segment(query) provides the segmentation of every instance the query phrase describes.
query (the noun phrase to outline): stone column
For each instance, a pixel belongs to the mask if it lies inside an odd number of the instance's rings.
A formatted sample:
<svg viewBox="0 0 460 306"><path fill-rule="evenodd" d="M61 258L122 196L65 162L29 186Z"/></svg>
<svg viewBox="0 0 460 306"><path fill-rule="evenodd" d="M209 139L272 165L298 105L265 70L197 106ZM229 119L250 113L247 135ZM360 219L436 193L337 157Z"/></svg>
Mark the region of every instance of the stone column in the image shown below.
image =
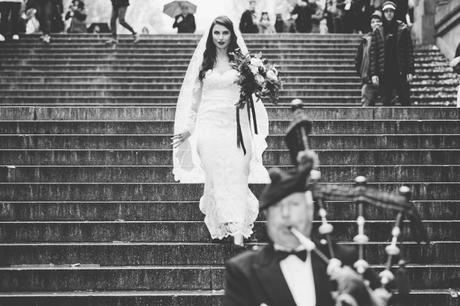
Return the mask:
<svg viewBox="0 0 460 306"><path fill-rule="evenodd" d="M414 3L415 4L414 11L414 19L413 32L415 36L416 40L418 44L434 44L436 40L435 37L435 23L436 5L436 1L432 0L415 0Z"/></svg>

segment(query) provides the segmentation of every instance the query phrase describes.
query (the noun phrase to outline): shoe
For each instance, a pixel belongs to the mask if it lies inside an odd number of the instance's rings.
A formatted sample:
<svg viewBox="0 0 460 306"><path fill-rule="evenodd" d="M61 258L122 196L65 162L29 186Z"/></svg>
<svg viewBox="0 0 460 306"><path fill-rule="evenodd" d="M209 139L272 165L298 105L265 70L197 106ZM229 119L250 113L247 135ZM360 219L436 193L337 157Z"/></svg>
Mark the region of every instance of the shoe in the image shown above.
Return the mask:
<svg viewBox="0 0 460 306"><path fill-rule="evenodd" d="M51 39L50 35L44 35L42 36L41 37L42 41L47 44L51 43L50 42L50 38Z"/></svg>
<svg viewBox="0 0 460 306"><path fill-rule="evenodd" d="M0 42L4 42L5 41L5 37L1 34L0 35Z"/></svg>
<svg viewBox="0 0 460 306"><path fill-rule="evenodd" d="M15 40L19 40L19 35L16 34L12 36L12 39Z"/></svg>
<svg viewBox="0 0 460 306"><path fill-rule="evenodd" d="M107 46L108 45L113 44L111 45L115 45L118 44L118 40L116 38L112 38L106 41Z"/></svg>
<svg viewBox="0 0 460 306"><path fill-rule="evenodd" d="M234 245L242 247L244 247L244 238L242 234L235 234L234 239L233 241Z"/></svg>
<svg viewBox="0 0 460 306"><path fill-rule="evenodd" d="M134 38L133 42L134 44L138 43L141 39L140 35L139 33L135 33L134 35L133 33Z"/></svg>

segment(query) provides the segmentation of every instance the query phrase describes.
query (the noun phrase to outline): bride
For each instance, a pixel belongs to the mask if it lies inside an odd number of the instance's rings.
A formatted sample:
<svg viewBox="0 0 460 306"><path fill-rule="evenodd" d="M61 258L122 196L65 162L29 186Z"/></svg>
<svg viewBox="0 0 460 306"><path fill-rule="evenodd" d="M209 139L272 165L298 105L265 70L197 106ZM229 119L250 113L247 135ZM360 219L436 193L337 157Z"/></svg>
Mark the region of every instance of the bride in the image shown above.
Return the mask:
<svg viewBox="0 0 460 306"><path fill-rule="evenodd" d="M233 235L235 244L243 246L243 237L247 238L253 233L252 228L258 214L258 201L248 187L248 183L269 183L268 173L262 164L262 154L267 146L265 139L268 134L268 116L261 101L255 103L256 120L249 119L246 107L240 110L235 107L240 95L240 87L235 83L239 74L231 65L233 57L231 53L238 47L243 53L247 53L247 48L240 33L235 31L232 21L227 16L220 16L213 21L208 33L201 39L188 67L177 103L173 140L173 175L182 183L204 183L204 193L200 200L200 209L205 215L205 223L213 239L221 239ZM237 112L240 112L239 117L243 142L237 144ZM256 121L258 133L255 134L252 127Z"/></svg>

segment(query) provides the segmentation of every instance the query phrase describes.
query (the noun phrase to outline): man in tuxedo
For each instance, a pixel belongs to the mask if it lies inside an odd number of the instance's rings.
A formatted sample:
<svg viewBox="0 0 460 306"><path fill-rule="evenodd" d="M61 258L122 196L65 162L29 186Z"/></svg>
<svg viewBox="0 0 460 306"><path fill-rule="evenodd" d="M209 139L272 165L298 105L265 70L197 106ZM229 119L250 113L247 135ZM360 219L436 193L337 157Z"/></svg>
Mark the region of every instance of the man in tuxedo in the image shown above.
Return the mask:
<svg viewBox="0 0 460 306"><path fill-rule="evenodd" d="M267 234L270 240L270 244L253 251L248 251L238 255L226 262L224 306L257 306L261 305L274 306L335 306L335 301L331 293L338 288L343 290L341 299L349 305L369 306L376 305L386 305L390 295L383 289L379 292L375 293L365 285L361 276L347 266L334 268L329 266L314 252L308 251L291 232L290 228L295 228L305 236L310 237L312 226L314 208L312 203L306 200L306 178L310 171L296 171L289 173L274 169L270 172L271 182L264 190L261 197L260 208L265 213ZM352 265L357 258L355 250L342 247L335 247L335 256L341 260L344 265ZM375 274L368 270L369 278L372 286L376 286ZM313 165L317 160L317 155L312 151L307 151ZM335 281L334 285L331 279Z"/></svg>

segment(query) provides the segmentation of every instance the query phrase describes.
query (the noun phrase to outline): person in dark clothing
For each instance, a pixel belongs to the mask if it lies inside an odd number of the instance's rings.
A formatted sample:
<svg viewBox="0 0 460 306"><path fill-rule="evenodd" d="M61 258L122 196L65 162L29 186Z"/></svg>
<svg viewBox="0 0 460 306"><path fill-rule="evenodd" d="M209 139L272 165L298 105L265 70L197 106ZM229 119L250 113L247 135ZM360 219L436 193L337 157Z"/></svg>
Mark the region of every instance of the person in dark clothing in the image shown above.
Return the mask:
<svg viewBox="0 0 460 306"><path fill-rule="evenodd" d="M21 4L22 0L11 0L7 1L3 0L0 0L0 41L4 41L10 29L11 36L13 40L19 40L19 33L20 29L19 18L21 8Z"/></svg>
<svg viewBox="0 0 460 306"><path fill-rule="evenodd" d="M175 21L173 25L173 28L177 28L178 29L178 33L194 33L196 29L196 27L194 15L189 12L189 7L185 5L181 6L182 13L175 17Z"/></svg>
<svg viewBox="0 0 460 306"><path fill-rule="evenodd" d="M239 30L240 28L241 33L258 33L259 30L257 24L257 17L255 13L256 0L250 0L249 3L250 7L248 10L244 11L241 17L239 25Z"/></svg>
<svg viewBox="0 0 460 306"><path fill-rule="evenodd" d="M393 1L396 5L395 15L395 19L407 24L407 20L406 16L408 15L409 11L409 0L393 0Z"/></svg>
<svg viewBox="0 0 460 306"><path fill-rule="evenodd" d="M382 7L384 13L383 26L373 32L371 47L371 71L372 81L375 86L380 86L381 93L384 106L390 106L393 95L393 90L396 90L401 105L410 106L410 87L408 83L412 81L414 70L413 47L410 32L407 26L403 23L395 19L396 4L391 1L386 1Z"/></svg>
<svg viewBox="0 0 460 306"><path fill-rule="evenodd" d="M388 291L379 288L375 290L370 289L379 287L376 273L370 269L366 270L361 276L351 268L358 257L356 249L352 246L336 245L331 245L336 258L328 265L313 251L304 244L290 231L295 228L308 242L312 233L314 210L313 201L308 201L305 192L308 188L305 183L306 177L302 171L290 172L283 172L279 169L271 169L270 174L271 182L264 190L261 196L260 209L264 214L266 219L266 228L269 239L268 245L263 246L254 251L246 251L232 258L225 263L225 294L223 300L223 306L243 306L268 305L277 306L318 305L322 306L347 305L369 306L373 305L386 306L391 295ZM311 151L304 151L308 159L317 160L316 152ZM321 251L327 254L327 247L317 243ZM337 289L343 289L334 298L331 292ZM337 258L341 261L334 267L333 262L337 262ZM336 303L335 299L349 303Z"/></svg>
<svg viewBox="0 0 460 306"><path fill-rule="evenodd" d="M378 95L378 87L373 84L371 80L370 61L370 51L372 35L372 32L382 25L382 14L380 11L376 11L372 14L370 23L372 31L362 36L362 40L358 48L357 54L355 60L355 65L357 72L361 78L362 84L362 97L361 102L363 107L366 106L374 106Z"/></svg>
<svg viewBox="0 0 460 306"><path fill-rule="evenodd" d="M110 22L112 33L112 38L106 42L108 43L115 44L118 42L117 37L117 19L122 26L132 33L134 40L133 42L136 43L140 40L140 36L134 30L126 21L125 18L128 6L129 6L129 0L112 0L112 12Z"/></svg>
<svg viewBox="0 0 460 306"><path fill-rule="evenodd" d="M40 24L40 29L43 34L41 38L44 43L50 43L51 38L50 33L54 33L63 31L64 25L61 14L63 13L63 5L62 0L29 0L27 3L27 8L34 8L37 10L37 14L38 20Z"/></svg>
<svg viewBox="0 0 460 306"><path fill-rule="evenodd" d="M297 32L302 33L310 33L312 30L312 16L316 11L316 5L315 5L307 0L303 0L298 2L298 3L291 12L292 15L297 15L297 18L295 22Z"/></svg>
<svg viewBox="0 0 460 306"><path fill-rule="evenodd" d="M71 19L70 23L70 27L67 29L68 33L85 33L87 32L86 21L86 17L87 17L85 9L85 5L83 1L81 0L73 0L68 12L66 14L65 18L66 20Z"/></svg>
<svg viewBox="0 0 460 306"><path fill-rule="evenodd" d="M277 33L287 32L286 31L286 24L283 19L281 14L276 14L276 19L275 24L274 26Z"/></svg>

